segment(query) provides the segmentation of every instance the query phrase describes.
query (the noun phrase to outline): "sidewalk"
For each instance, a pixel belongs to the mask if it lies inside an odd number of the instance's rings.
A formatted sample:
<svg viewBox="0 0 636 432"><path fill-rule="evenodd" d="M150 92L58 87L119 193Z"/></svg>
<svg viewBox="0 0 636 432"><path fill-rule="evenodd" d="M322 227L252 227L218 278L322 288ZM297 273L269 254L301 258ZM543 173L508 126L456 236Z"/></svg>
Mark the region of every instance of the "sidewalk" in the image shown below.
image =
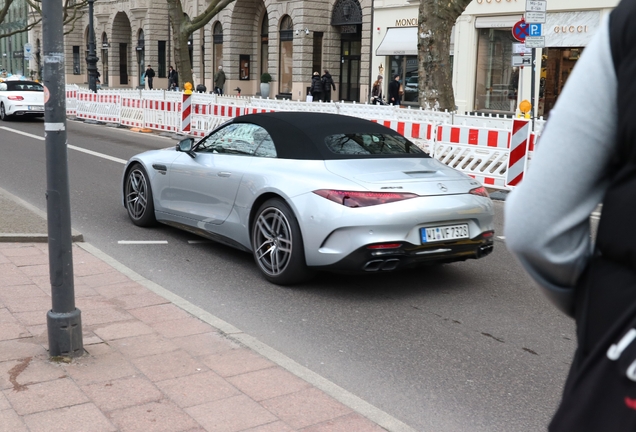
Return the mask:
<svg viewBox="0 0 636 432"><path fill-rule="evenodd" d="M74 232L73 256L76 305L81 310L85 355L69 362L49 360L46 315L51 306L46 223L41 212L0 189L0 431L14 432L93 431L202 431L303 432L412 431L409 427L248 335L138 275L82 240L81 234Z"/></svg>

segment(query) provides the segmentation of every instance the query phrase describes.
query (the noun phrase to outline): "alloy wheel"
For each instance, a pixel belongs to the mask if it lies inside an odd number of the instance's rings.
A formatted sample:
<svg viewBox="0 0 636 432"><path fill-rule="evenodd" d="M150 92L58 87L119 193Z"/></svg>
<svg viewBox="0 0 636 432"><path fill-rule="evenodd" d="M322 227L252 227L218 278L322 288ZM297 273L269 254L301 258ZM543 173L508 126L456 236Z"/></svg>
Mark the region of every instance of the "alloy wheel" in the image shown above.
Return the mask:
<svg viewBox="0 0 636 432"><path fill-rule="evenodd" d="M139 169L135 169L130 172L126 192L126 203L130 216L134 219L141 219L145 214L148 204L148 186L145 175Z"/></svg>
<svg viewBox="0 0 636 432"><path fill-rule="evenodd" d="M288 220L284 213L279 209L275 207L268 207L261 212L258 217L255 226L254 235L255 256L260 266L265 273L272 276L277 276L284 272L290 262L293 244L292 231Z"/></svg>

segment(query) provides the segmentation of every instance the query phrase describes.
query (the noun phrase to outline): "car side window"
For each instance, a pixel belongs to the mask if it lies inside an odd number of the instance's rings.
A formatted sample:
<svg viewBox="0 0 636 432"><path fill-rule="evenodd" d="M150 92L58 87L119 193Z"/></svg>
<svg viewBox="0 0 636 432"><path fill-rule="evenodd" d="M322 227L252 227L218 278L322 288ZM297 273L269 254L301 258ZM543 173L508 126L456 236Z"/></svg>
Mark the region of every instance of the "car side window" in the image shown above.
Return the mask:
<svg viewBox="0 0 636 432"><path fill-rule="evenodd" d="M263 157L276 157L276 152L273 142L267 131L261 127L253 124L245 123L233 123L226 126L198 142L196 152L222 154L249 155Z"/></svg>

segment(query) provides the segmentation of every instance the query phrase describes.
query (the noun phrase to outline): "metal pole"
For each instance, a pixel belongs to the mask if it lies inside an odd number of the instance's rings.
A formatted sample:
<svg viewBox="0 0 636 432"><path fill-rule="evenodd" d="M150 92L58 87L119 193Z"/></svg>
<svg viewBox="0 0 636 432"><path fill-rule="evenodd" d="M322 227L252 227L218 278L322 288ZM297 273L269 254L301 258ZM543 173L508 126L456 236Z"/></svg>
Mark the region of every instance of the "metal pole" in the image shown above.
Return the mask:
<svg viewBox="0 0 636 432"><path fill-rule="evenodd" d="M524 67L520 65L519 76L519 81L518 85L519 87L518 92L517 105L516 109L520 109L519 108L520 103L523 101L523 71Z"/></svg>
<svg viewBox="0 0 636 432"><path fill-rule="evenodd" d="M532 49L531 78L531 119L534 120L536 111L535 102L535 82L536 74L535 76L536 70L536 48Z"/></svg>
<svg viewBox="0 0 636 432"><path fill-rule="evenodd" d="M67 149L65 83L65 64L63 30L63 8L61 0L42 2L43 49L44 57L43 78L45 89L45 133L47 184L47 212L50 280L51 284L52 308L47 314L47 324L50 356L78 357L83 354L83 345L80 309L75 308L73 270L69 183Z"/></svg>
<svg viewBox="0 0 636 432"><path fill-rule="evenodd" d="M93 5L95 0L88 0L89 8L89 52L87 58L86 56L88 75L89 73L89 89L93 92L97 92L97 83L96 85L98 71L97 70L97 63L99 59L96 55L95 46L94 24L93 21Z"/></svg>

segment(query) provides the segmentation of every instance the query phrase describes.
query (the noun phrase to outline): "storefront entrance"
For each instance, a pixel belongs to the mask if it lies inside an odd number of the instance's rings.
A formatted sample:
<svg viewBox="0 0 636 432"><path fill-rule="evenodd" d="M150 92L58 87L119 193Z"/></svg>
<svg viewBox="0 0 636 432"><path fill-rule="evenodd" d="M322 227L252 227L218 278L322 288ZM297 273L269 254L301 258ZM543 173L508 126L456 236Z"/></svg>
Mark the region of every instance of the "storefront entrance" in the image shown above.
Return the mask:
<svg viewBox="0 0 636 432"><path fill-rule="evenodd" d="M342 35L341 46L341 67L340 84L339 99L346 101L360 101L360 83L361 43L361 38L359 33L355 34L346 34Z"/></svg>
<svg viewBox="0 0 636 432"><path fill-rule="evenodd" d="M542 58L542 67L539 91L539 96L538 115L546 117L554 106L566 82L582 52L583 48L546 48Z"/></svg>
<svg viewBox="0 0 636 432"><path fill-rule="evenodd" d="M120 85L128 85L128 44L124 43L119 43L119 59Z"/></svg>

